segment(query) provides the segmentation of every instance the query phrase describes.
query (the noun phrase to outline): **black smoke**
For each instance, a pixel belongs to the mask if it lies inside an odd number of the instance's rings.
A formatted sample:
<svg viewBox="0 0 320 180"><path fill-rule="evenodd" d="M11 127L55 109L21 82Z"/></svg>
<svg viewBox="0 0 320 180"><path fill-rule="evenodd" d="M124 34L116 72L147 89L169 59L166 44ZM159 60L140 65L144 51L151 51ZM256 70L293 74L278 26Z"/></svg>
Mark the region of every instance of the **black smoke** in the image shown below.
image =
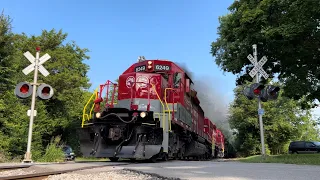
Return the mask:
<svg viewBox="0 0 320 180"><path fill-rule="evenodd" d="M191 71L188 68L185 63L175 63L184 70L192 80L194 84L192 88L197 91L197 95L199 100L200 100L200 105L202 108L205 114L205 116L209 118L212 122L216 124L218 128L222 130L225 135L228 139L232 136L232 133L228 119L228 106L229 102L228 101L225 97L224 93L218 91L216 87L214 86L218 84L213 78L209 76L197 76Z"/></svg>

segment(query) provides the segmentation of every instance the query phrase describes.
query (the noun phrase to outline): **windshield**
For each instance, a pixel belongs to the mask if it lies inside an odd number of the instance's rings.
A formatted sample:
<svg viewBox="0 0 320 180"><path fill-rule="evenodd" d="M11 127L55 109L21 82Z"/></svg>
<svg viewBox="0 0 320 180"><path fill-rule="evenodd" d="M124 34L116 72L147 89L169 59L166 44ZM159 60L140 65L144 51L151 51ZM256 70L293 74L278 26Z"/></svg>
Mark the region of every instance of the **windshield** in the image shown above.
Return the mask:
<svg viewBox="0 0 320 180"><path fill-rule="evenodd" d="M71 147L64 147L63 150L65 153L71 153L72 151Z"/></svg>
<svg viewBox="0 0 320 180"><path fill-rule="evenodd" d="M320 142L313 142L315 145L320 146Z"/></svg>

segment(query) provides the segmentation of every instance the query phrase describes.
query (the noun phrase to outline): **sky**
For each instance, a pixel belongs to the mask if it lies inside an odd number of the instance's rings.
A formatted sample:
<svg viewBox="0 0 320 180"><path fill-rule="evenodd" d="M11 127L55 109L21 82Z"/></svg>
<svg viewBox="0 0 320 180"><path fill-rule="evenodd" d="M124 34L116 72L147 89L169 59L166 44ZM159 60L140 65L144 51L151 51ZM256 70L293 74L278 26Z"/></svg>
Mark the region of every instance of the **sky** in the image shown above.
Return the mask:
<svg viewBox="0 0 320 180"><path fill-rule="evenodd" d="M206 77L208 84L212 85L227 102L233 101L233 92L236 76L230 73L223 73L215 63L210 51L210 43L217 39L218 18L228 13L227 7L235 0L164 0L160 1L152 0L94 0L89 1L81 0L70 0L66 1L60 0L31 0L25 1L17 0L1 1L0 8L13 19L13 32L18 33L24 32L29 35L40 35L42 30L61 29L68 34L67 42L73 40L82 48L87 48L91 51L87 54L92 58L84 62L90 66L88 74L93 89L108 80L114 80L137 60L138 56L144 56L148 59L166 59L177 62L184 63L196 78ZM320 107L317 112L320 116Z"/></svg>

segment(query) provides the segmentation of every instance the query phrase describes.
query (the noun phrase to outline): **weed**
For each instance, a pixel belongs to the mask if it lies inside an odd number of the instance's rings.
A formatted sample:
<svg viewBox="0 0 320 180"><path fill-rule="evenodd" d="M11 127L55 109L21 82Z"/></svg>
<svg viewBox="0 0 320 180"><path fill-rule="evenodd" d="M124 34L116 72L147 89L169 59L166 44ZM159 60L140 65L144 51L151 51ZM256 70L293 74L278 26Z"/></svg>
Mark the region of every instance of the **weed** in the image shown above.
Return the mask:
<svg viewBox="0 0 320 180"><path fill-rule="evenodd" d="M44 155L40 158L37 160L40 162L63 162L64 160L64 153L61 147L60 141L61 139L61 137L59 136L56 137L51 139L51 140L46 149L46 151Z"/></svg>

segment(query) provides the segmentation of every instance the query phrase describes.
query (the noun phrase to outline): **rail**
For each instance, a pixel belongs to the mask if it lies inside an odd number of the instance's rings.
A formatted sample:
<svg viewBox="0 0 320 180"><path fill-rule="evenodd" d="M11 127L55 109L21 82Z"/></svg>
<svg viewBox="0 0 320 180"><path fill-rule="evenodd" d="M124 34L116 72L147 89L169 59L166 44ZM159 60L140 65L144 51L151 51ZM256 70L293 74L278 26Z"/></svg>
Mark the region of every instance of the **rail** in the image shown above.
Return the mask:
<svg viewBox="0 0 320 180"><path fill-rule="evenodd" d="M35 179L33 180L40 179L46 179L51 175L55 175L69 173L83 170L87 170L92 169L101 168L109 166L126 166L132 164L130 163L124 162L120 162L118 163L111 163L100 165L91 165L83 167L73 168L62 170L58 170L46 171L37 173L33 173L17 175L1 176L1 180L7 180L28 179L28 180Z"/></svg>
<svg viewBox="0 0 320 180"><path fill-rule="evenodd" d="M88 115L86 112L87 106L88 106L95 94L97 96L94 98L97 98L98 88L96 88L91 96L84 107L83 110L82 125L81 125L83 129L83 127L86 120L87 122L90 118L88 117L91 117L92 113L92 110L94 106L94 104L93 104L91 109Z"/></svg>
<svg viewBox="0 0 320 180"><path fill-rule="evenodd" d="M168 105L166 96L167 90L171 90L175 93L177 94L178 93L174 90L176 89L170 88L165 88L164 97L164 98L166 105L169 118L168 119L169 127L169 131L171 131L171 125L170 112L171 111ZM173 94L172 109L173 111L172 116L171 118L174 119L174 103L175 105L174 98L175 97Z"/></svg>

